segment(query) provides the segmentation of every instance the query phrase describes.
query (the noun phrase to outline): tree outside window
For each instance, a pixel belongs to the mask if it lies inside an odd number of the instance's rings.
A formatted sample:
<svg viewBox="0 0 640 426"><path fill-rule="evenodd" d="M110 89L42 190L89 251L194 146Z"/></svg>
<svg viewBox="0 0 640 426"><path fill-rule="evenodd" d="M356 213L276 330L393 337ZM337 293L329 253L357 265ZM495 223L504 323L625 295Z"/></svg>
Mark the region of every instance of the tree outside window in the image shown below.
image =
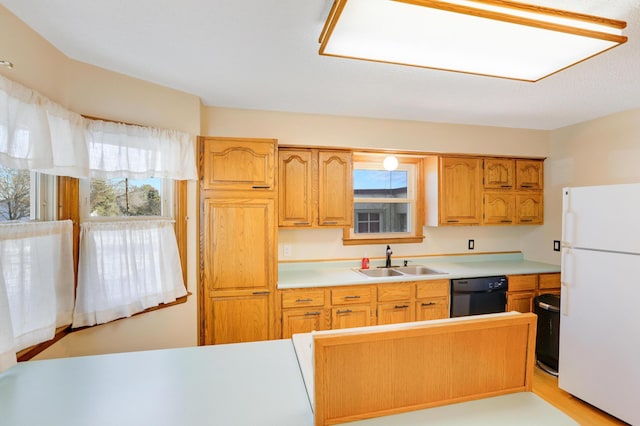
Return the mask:
<svg viewBox="0 0 640 426"><path fill-rule="evenodd" d="M29 220L31 217L31 173L27 170L17 170L4 167L0 165L0 221Z"/></svg>
<svg viewBox="0 0 640 426"><path fill-rule="evenodd" d="M133 216L162 216L161 179L152 178L143 180L121 179L95 179L91 180L90 203L90 215L102 217Z"/></svg>

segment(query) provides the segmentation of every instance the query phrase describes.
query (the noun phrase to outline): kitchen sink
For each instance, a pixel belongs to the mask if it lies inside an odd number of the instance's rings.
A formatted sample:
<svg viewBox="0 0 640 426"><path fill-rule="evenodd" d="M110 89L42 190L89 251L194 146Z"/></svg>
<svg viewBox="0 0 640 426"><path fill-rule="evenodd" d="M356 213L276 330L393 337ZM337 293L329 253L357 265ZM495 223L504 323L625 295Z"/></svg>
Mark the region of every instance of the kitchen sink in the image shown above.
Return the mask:
<svg viewBox="0 0 640 426"><path fill-rule="evenodd" d="M395 268L395 270L409 275L428 275L443 274L447 274L444 272L429 268L425 266L421 265L411 265L413 266L408 266Z"/></svg>
<svg viewBox="0 0 640 426"><path fill-rule="evenodd" d="M394 269L386 268L378 268L376 269L357 269L357 271L369 277L383 277L400 276L404 274Z"/></svg>
<svg viewBox="0 0 640 426"><path fill-rule="evenodd" d="M413 265L411 266L401 267L366 269L354 269L358 272L368 277L375 278L390 277L412 275L420 276L421 275L427 275L448 274L445 272L429 268L423 265Z"/></svg>

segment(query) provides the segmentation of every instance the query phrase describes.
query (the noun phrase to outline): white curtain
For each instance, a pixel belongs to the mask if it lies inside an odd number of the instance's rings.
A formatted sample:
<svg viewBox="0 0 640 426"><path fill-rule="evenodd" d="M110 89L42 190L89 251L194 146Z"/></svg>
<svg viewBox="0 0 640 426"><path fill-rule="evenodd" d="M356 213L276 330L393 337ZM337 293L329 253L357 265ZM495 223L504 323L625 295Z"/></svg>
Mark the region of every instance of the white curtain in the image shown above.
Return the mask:
<svg viewBox="0 0 640 426"><path fill-rule="evenodd" d="M11 367L16 362L15 353L30 346L52 339L56 328L70 324L73 309L74 287L72 236L72 221L56 221L0 224L0 371Z"/></svg>
<svg viewBox="0 0 640 426"><path fill-rule="evenodd" d="M87 119L55 103L38 93L0 75L0 164L8 168L38 171L49 174L84 178L88 177L145 179L151 177L185 180L197 179L194 137L184 132Z"/></svg>
<svg viewBox="0 0 640 426"><path fill-rule="evenodd" d="M85 120L78 114L69 111L36 92L0 75L0 163L8 168L33 170L55 175L78 177L87 176L89 167L88 154L85 138Z"/></svg>
<svg viewBox="0 0 640 426"><path fill-rule="evenodd" d="M81 225L81 236L77 294L72 327L90 326L129 316L162 303L169 303L186 294L174 230L171 221L164 219L146 219L113 222L86 222Z"/></svg>
<svg viewBox="0 0 640 426"><path fill-rule="evenodd" d="M142 179L153 177L181 180L197 179L193 138L186 133L96 120L88 120L87 125L87 137L89 152L91 176L101 178L119 178Z"/></svg>

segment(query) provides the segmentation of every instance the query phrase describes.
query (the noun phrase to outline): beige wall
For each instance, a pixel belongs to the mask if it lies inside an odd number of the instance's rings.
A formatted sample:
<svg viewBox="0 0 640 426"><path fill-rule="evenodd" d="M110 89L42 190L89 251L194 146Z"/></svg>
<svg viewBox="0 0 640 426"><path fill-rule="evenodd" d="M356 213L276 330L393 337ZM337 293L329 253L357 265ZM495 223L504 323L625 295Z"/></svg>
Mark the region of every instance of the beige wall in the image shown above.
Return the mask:
<svg viewBox="0 0 640 426"><path fill-rule="evenodd" d="M232 109L209 107L203 111L203 129L206 135L215 136L260 137L276 138L282 145L306 145L408 150L409 151L545 157L549 155L549 132L532 130L391 120ZM465 227L424 228L426 239L420 244L393 244L394 256L411 256L429 254L467 253L509 251L521 251L523 238L532 232L534 227ZM337 258L384 257L385 245L353 246L342 246L342 229L314 230L296 230L279 230L279 256L282 261L291 260ZM291 257L284 257L283 245L291 245ZM471 252L467 248L468 239L475 239L475 250Z"/></svg>
<svg viewBox="0 0 640 426"><path fill-rule="evenodd" d="M561 254L547 250L553 240L561 240L562 188L570 186L582 186L640 182L640 108L615 114L556 130L551 133L551 146L550 155L545 164L545 225L528 236L522 245L531 258L548 262L559 263Z"/></svg>
<svg viewBox="0 0 640 426"><path fill-rule="evenodd" d="M200 101L197 97L81 63L69 59L0 5L0 56L14 63L14 69L0 68L1 74L39 92L73 111L83 114L145 125L186 131L195 135L200 134ZM188 227L188 288L194 295L184 304L80 331L67 336L39 355L36 359L184 346L197 345L197 332L196 271L195 260L197 244L196 229L196 183L190 181L188 191L189 216Z"/></svg>

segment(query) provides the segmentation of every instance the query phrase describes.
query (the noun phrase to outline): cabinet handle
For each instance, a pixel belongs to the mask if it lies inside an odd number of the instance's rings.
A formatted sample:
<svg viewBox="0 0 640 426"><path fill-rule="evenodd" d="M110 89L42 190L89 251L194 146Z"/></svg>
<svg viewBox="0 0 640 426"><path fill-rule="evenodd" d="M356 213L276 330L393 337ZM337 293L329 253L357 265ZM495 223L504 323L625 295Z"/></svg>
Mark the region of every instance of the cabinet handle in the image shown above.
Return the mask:
<svg viewBox="0 0 640 426"><path fill-rule="evenodd" d="M499 222L504 223L512 223L512 220L502 220Z"/></svg>
<svg viewBox="0 0 640 426"><path fill-rule="evenodd" d="M324 220L323 225L334 225L338 223L337 221L325 221Z"/></svg>
<svg viewBox="0 0 640 426"><path fill-rule="evenodd" d="M511 185L501 185L502 188L510 188L513 186Z"/></svg>
<svg viewBox="0 0 640 426"><path fill-rule="evenodd" d="M322 313L317 311L315 312L305 312L304 316L318 316Z"/></svg>
<svg viewBox="0 0 640 426"><path fill-rule="evenodd" d="M395 304L394 309L405 309L409 307L408 305L396 305Z"/></svg>
<svg viewBox="0 0 640 426"><path fill-rule="evenodd" d="M447 222L452 223L456 223L460 221L458 220L447 220Z"/></svg>
<svg viewBox="0 0 640 426"><path fill-rule="evenodd" d="M269 185L255 185L251 187L254 189L268 189L272 187Z"/></svg>
<svg viewBox="0 0 640 426"><path fill-rule="evenodd" d="M521 219L521 222L531 222L534 220L532 219Z"/></svg>
<svg viewBox="0 0 640 426"><path fill-rule="evenodd" d="M420 305L424 307L427 306L437 305L436 304L436 302L430 302L424 303L424 302Z"/></svg>
<svg viewBox="0 0 640 426"><path fill-rule="evenodd" d="M251 293L254 295L267 295L271 293L268 291L258 291Z"/></svg>
<svg viewBox="0 0 640 426"><path fill-rule="evenodd" d="M349 296L344 296L344 299L359 299L362 297L359 295L347 295Z"/></svg>
<svg viewBox="0 0 640 426"><path fill-rule="evenodd" d="M309 225L309 222L294 222L294 225L298 226L298 225L302 226L300 225Z"/></svg>
<svg viewBox="0 0 640 426"><path fill-rule="evenodd" d="M523 188L532 188L535 186L531 184L521 184L520 187Z"/></svg>
<svg viewBox="0 0 640 426"><path fill-rule="evenodd" d="M344 310L339 310L335 313L340 314L346 313L350 313L353 311L350 309L342 309Z"/></svg>
<svg viewBox="0 0 640 426"><path fill-rule="evenodd" d="M312 298L308 298L306 299L296 299L295 302L297 303L312 302L313 300Z"/></svg>

